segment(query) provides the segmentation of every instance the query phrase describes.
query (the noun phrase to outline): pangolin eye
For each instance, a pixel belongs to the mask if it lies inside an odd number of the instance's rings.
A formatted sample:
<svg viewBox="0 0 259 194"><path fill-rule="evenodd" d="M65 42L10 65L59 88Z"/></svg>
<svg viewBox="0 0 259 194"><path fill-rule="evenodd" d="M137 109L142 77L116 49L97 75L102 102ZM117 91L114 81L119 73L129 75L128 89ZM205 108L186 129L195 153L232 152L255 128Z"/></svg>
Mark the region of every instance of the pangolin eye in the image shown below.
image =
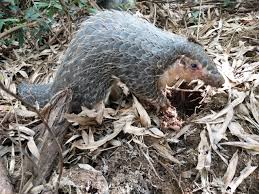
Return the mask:
<svg viewBox="0 0 259 194"><path fill-rule="evenodd" d="M198 67L198 65L194 63L192 64L191 65L192 69L197 69Z"/></svg>

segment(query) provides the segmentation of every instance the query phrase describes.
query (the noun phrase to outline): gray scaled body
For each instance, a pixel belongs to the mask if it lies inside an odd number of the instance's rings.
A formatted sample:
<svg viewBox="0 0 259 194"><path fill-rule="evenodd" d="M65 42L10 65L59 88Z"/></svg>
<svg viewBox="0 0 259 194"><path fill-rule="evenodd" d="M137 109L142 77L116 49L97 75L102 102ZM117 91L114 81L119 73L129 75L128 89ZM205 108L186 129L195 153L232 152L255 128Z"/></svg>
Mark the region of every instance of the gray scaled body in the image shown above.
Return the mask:
<svg viewBox="0 0 259 194"><path fill-rule="evenodd" d="M96 14L85 21L75 35L66 52L61 66L60 66L53 83L48 84L49 88L39 91L34 88L38 86L33 86L33 89L27 90L30 86L23 84L19 87L19 92L28 102L32 102L37 99L40 105L44 105L55 93L67 87L73 89L73 102L78 105L82 105L90 108L98 102L104 99L113 82L113 76L117 77L128 86L131 91L138 97L144 99L148 99L159 104L164 102L165 98L161 90L158 85L158 79L164 72L168 68L173 65L175 60L181 55L189 56L201 62L208 71L205 81L213 85L218 85L221 81L221 76L213 63L200 45L190 41L187 38L164 31L156 27L144 20L125 12L113 11L104 11ZM34 96L33 99L27 96Z"/></svg>

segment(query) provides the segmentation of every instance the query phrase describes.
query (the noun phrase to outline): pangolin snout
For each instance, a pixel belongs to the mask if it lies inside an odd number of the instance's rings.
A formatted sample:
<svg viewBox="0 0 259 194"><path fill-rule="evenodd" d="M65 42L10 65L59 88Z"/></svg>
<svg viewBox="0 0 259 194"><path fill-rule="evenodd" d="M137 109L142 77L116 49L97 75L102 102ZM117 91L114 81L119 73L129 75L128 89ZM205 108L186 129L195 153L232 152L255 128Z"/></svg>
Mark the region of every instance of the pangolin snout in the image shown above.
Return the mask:
<svg viewBox="0 0 259 194"><path fill-rule="evenodd" d="M205 83L214 87L222 87L225 82L224 78L218 71L215 75L215 73L209 73L206 77L204 81L205 81Z"/></svg>

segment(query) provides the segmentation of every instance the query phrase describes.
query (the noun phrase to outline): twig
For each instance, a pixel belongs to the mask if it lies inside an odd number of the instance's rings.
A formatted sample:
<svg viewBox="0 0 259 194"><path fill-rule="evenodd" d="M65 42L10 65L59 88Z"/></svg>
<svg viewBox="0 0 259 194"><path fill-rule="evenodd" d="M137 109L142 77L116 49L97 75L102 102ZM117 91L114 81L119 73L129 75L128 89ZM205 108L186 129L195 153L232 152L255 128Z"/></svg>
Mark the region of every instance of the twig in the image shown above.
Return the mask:
<svg viewBox="0 0 259 194"><path fill-rule="evenodd" d="M171 89L175 91L187 92L191 93L196 92L202 92L202 90L197 90L189 89L175 88L171 88L173 87L167 89Z"/></svg>
<svg viewBox="0 0 259 194"><path fill-rule="evenodd" d="M66 5L64 1L65 0L59 0L60 3L68 19L69 27L69 31L71 36L72 28L72 23L71 22L72 20Z"/></svg>
<svg viewBox="0 0 259 194"><path fill-rule="evenodd" d="M178 180L177 176L172 172L171 168L170 168L165 164L160 161L157 162L169 173L169 174L172 178L173 181L174 179L182 193L184 193L184 190L182 186L181 185L181 181L182 183L181 179L181 175L180 175Z"/></svg>
<svg viewBox="0 0 259 194"><path fill-rule="evenodd" d="M0 158L0 185L1 193L3 193L14 194L14 190L10 180L8 177L8 173L4 165L4 161L3 158Z"/></svg>
<svg viewBox="0 0 259 194"><path fill-rule="evenodd" d="M36 22L31 22L33 23L28 23L17 26L14 27L0 34L0 39L8 35L9 34L14 32L22 28L27 27L32 27L36 25L38 23Z"/></svg>
<svg viewBox="0 0 259 194"><path fill-rule="evenodd" d="M8 94L20 101L26 106L28 107L37 114L40 119L49 132L53 137L55 143L57 144L59 151L60 166L58 180L56 186L56 190L58 189L59 183L60 182L63 171L63 162L64 164L62 153L62 148L57 139L54 133L44 118L38 110L33 106L26 102L20 97L12 92L4 86L2 82L0 80L0 88Z"/></svg>
<svg viewBox="0 0 259 194"><path fill-rule="evenodd" d="M151 168L157 177L158 178L163 181L163 180L159 175L156 170L153 164L152 163L151 158L150 158L148 153L147 154L145 153L144 152L141 148L140 150L148 162ZM147 151L148 152L148 148Z"/></svg>
<svg viewBox="0 0 259 194"><path fill-rule="evenodd" d="M21 178L19 190L19 194L21 194L22 188L24 185L23 186L24 178L24 160L22 148L21 136L21 132L19 128L18 129L18 135L19 139L18 137L19 147L20 152L21 164L20 162L21 168ZM15 118L16 124L18 127L18 118L16 113L15 112ZM12 103L12 108L14 111L14 107Z"/></svg>
<svg viewBox="0 0 259 194"><path fill-rule="evenodd" d="M198 23L197 30L197 34L196 38L198 41L199 37L200 24L201 10L202 0L200 0L199 11Z"/></svg>
<svg viewBox="0 0 259 194"><path fill-rule="evenodd" d="M89 0L88 2L91 6L100 11L101 10L102 10L96 2L95 0L93 1L94 0Z"/></svg>
<svg viewBox="0 0 259 194"><path fill-rule="evenodd" d="M55 40L56 40L61 44L62 44L60 40L57 38L60 33L64 31L64 27L63 27L59 29L55 34L53 33L54 36L51 38L49 38L48 44L51 45L52 45Z"/></svg>

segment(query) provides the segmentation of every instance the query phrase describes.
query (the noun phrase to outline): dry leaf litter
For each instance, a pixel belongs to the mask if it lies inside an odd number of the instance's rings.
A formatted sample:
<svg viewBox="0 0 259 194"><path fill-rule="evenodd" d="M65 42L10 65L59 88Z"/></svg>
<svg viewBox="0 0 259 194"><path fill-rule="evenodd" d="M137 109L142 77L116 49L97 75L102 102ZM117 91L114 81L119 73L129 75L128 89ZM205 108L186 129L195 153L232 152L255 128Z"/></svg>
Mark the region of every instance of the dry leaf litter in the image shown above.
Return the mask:
<svg viewBox="0 0 259 194"><path fill-rule="evenodd" d="M147 19L156 25L166 30L198 38L215 61L225 78L225 84L223 88L218 89L206 86L198 80L188 84L180 80L174 87L170 88L168 97L176 108L175 116L179 118L180 126L173 129L161 130L160 126L166 126L170 120L159 124L159 115L147 109L134 97L129 94L126 86L120 83L124 96L120 101L114 102L113 106L100 104L93 111L83 107L81 114L64 114L64 118L71 124L62 141L63 147L64 168L59 187L66 193L107 193L108 189L112 193L259 193L259 172L258 168L259 136L259 11L238 3L233 9L227 10L220 8L220 4L212 3L205 1L201 5L197 4L190 6L186 4L138 2L136 14ZM21 160L21 156L27 151L37 163L41 160L38 135L42 123L35 112L30 110L5 92L0 89L0 97L1 139L0 152L15 189L19 190L20 181L26 172L24 168L26 160ZM7 56L2 56L0 79L9 90L15 93L18 81L25 79L32 83L47 83L52 81L64 50L67 46L66 31L58 35L59 41L54 43L47 49L32 49L29 44L23 48L14 50ZM33 186L33 178L23 182L22 188L23 192L39 193L48 188L52 190L57 181L58 166L54 166L47 182ZM49 123L52 127L60 115L54 111L55 115L49 115ZM62 31L67 26L63 23L54 27L53 32ZM47 116L48 109L44 109Z"/></svg>

